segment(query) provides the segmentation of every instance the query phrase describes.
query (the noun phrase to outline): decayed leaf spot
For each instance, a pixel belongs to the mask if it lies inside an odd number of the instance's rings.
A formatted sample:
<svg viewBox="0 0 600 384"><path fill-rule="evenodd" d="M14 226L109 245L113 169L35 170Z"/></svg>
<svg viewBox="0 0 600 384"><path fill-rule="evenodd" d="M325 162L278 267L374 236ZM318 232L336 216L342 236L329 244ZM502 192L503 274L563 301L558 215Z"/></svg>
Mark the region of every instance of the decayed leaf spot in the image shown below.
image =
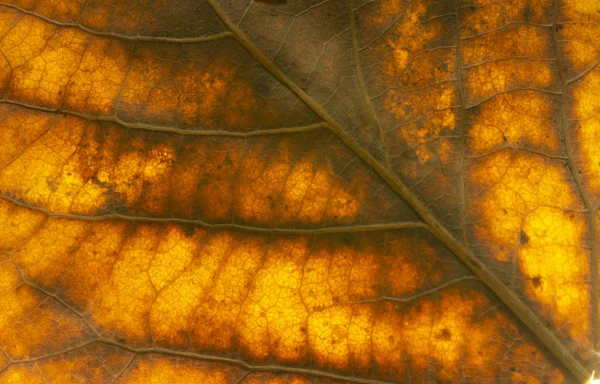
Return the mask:
<svg viewBox="0 0 600 384"><path fill-rule="evenodd" d="M587 236L585 221L581 215L567 212L572 209L578 209L578 202L563 167L538 155L517 152L513 154L505 150L489 156L474 165L469 172L469 178L475 190L481 192L471 198L473 214L482 218L484 222L473 227L477 237L489 245L497 259L503 261L518 260L520 271L524 275L526 292L529 297L543 304L547 315L558 328L566 327L572 337L586 344L589 339L589 321L588 302L590 294L586 277L589 273L589 251L581 246ZM521 245L521 232L526 234L528 241Z"/></svg>

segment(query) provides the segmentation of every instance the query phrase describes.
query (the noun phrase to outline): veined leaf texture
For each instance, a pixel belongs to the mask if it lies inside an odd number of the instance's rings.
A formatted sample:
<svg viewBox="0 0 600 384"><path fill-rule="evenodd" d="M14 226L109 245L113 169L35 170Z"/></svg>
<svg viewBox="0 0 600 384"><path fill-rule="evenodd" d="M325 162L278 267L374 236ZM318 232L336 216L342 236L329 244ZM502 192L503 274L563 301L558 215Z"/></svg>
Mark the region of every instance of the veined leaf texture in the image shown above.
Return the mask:
<svg viewBox="0 0 600 384"><path fill-rule="evenodd" d="M474 383L579 383L600 368L600 340L597 219L600 195L600 5L597 0L179 0L3 0L0 7L0 383L205 383L209 384Z"/></svg>

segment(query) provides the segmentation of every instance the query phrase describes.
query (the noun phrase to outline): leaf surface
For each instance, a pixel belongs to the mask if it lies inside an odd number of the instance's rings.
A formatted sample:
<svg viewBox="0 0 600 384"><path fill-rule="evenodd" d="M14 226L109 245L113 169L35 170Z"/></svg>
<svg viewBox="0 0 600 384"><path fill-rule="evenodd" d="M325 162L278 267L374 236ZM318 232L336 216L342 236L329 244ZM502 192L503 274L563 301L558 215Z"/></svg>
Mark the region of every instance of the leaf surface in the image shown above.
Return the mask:
<svg viewBox="0 0 600 384"><path fill-rule="evenodd" d="M594 0L439 1L179 1L39 1L13 0L0 4L0 366L0 382L236 383L583 382L599 364L597 229L600 163L597 134L600 130L598 6Z"/></svg>

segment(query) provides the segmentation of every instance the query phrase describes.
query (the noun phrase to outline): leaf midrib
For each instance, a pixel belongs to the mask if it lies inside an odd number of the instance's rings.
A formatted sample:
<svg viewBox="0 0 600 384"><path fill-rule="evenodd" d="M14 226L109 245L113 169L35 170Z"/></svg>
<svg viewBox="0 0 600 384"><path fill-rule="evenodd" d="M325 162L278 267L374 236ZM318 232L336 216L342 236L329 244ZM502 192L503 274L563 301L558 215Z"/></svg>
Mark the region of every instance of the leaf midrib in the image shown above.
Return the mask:
<svg viewBox="0 0 600 384"><path fill-rule="evenodd" d="M561 342L556 336L522 300L499 280L488 267L479 260L472 251L455 238L434 216L428 209L393 172L379 163L375 158L356 142L328 112L273 64L251 41L229 18L227 14L216 4L215 0L206 0L221 20L230 30L241 45L272 75L298 97L323 120L327 123L327 128L341 140L378 175L387 183L389 187L409 205L428 226L431 232L458 258L496 294L499 298L525 325L569 372L580 381L586 381L590 375L581 363Z"/></svg>

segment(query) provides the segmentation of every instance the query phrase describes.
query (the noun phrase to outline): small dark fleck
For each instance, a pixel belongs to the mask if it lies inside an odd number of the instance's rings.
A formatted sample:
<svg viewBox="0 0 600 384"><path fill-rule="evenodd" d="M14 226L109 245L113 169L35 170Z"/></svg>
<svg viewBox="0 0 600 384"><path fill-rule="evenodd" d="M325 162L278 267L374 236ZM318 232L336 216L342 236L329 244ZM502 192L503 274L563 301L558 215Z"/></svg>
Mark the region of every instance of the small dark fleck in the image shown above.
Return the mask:
<svg viewBox="0 0 600 384"><path fill-rule="evenodd" d="M182 228L186 236L191 236L193 235L195 231L195 227L191 225L184 225Z"/></svg>
<svg viewBox="0 0 600 384"><path fill-rule="evenodd" d="M529 241L529 236L522 230L521 229L520 236L520 244L527 244Z"/></svg>
<svg viewBox="0 0 600 384"><path fill-rule="evenodd" d="M532 9L528 6L524 9L523 16L525 21L530 21L530 20L534 13L533 13Z"/></svg>

